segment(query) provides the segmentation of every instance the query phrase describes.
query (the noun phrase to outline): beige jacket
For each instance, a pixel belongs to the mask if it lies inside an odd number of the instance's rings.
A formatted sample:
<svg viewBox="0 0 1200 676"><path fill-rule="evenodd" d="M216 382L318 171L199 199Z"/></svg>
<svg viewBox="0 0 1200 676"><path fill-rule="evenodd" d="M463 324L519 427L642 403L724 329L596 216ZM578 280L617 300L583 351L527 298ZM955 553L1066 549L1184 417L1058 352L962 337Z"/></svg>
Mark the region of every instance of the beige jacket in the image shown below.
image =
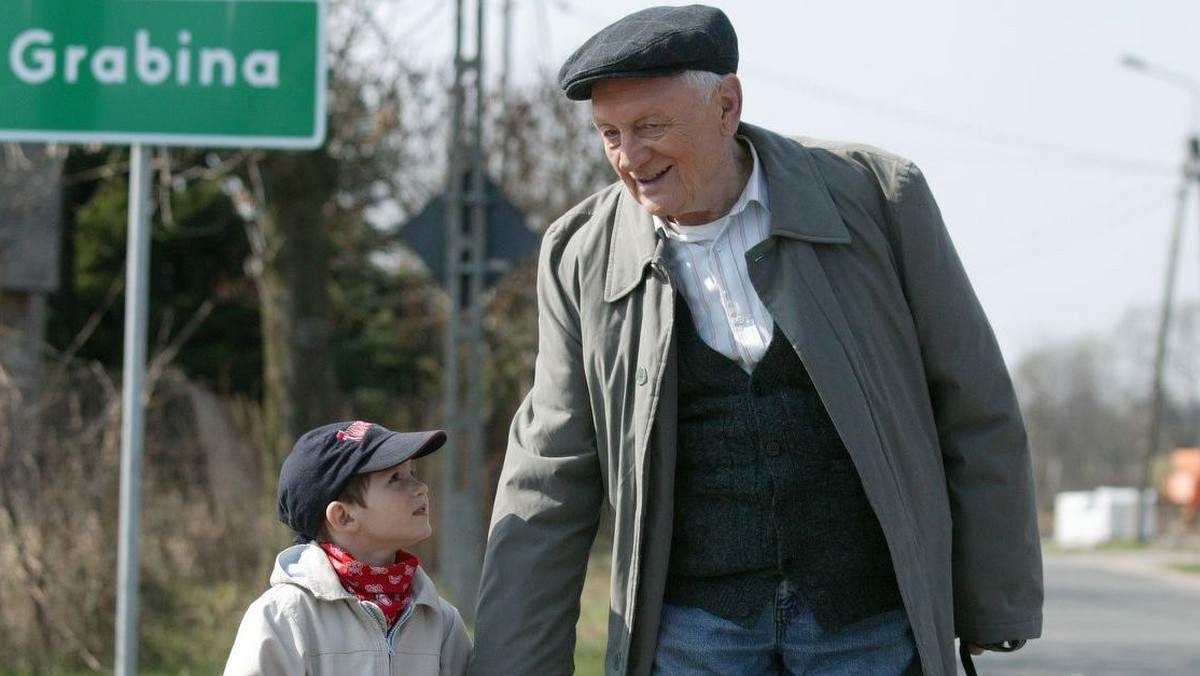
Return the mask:
<svg viewBox="0 0 1200 676"><path fill-rule="evenodd" d="M250 605L243 618L224 671L224 676L459 676L463 674L472 647L458 610L441 598L427 574L419 567L413 582L414 602L389 633L385 634L383 614L372 604L364 603L343 588L324 551L314 544L293 546L279 554L270 580L272 587Z"/></svg>
<svg viewBox="0 0 1200 676"><path fill-rule="evenodd" d="M954 676L954 636L981 643L1037 637L1041 632L1042 571L1029 450L1013 387L993 334L959 260L923 175L911 162L867 146L793 140L743 124L764 165L770 202L771 236L746 254L752 285L804 364L852 458L886 537L926 676ZM542 243L538 276L539 346L533 387L514 419L497 494L483 569L471 676L561 676L571 673L580 593L597 524L604 509L614 516L606 676L649 675L671 543L676 405L673 285L650 217L618 183L585 200L549 227Z"/></svg>

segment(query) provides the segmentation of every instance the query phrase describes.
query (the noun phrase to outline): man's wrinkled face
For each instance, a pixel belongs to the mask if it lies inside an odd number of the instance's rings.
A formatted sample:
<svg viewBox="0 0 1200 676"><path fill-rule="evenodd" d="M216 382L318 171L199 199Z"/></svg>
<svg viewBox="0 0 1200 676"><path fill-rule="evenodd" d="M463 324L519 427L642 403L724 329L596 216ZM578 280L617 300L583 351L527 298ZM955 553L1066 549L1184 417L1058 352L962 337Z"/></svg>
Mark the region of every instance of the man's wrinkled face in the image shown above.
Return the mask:
<svg viewBox="0 0 1200 676"><path fill-rule="evenodd" d="M651 213L684 225L705 223L723 216L715 188L729 158L727 141L737 129L737 115L731 115L726 84L714 93L704 92L677 76L646 78L621 78L598 81L592 88L593 121L602 138L607 159L634 198Z"/></svg>

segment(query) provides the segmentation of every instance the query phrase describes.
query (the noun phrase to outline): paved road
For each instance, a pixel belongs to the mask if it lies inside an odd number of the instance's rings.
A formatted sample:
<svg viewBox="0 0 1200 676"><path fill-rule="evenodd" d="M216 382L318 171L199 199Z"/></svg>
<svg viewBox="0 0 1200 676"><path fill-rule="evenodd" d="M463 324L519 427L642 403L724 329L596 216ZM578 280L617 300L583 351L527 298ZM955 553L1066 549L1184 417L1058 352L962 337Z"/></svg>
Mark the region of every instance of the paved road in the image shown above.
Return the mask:
<svg viewBox="0 0 1200 676"><path fill-rule="evenodd" d="M1015 654L987 654L974 660L980 676L1200 676L1200 575L1180 572L1169 567L1171 561L1199 562L1200 553L1160 552L1106 552L1048 555L1046 559L1046 602L1043 636Z"/></svg>

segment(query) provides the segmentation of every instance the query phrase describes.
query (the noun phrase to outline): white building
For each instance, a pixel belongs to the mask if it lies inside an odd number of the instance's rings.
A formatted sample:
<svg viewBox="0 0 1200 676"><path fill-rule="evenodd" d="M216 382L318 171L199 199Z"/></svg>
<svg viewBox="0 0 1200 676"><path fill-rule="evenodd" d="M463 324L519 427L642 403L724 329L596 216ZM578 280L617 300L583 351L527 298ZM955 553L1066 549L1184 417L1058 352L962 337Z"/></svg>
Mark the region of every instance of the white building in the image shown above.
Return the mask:
<svg viewBox="0 0 1200 676"><path fill-rule="evenodd" d="M1090 491L1064 492L1055 496L1054 529L1054 540L1057 545L1065 547L1089 547L1113 541L1134 541L1138 539L1136 524L1139 511L1136 506L1138 489L1129 487L1099 487ZM1144 535L1148 537L1154 535L1156 493L1151 489L1143 493L1143 507L1141 511Z"/></svg>

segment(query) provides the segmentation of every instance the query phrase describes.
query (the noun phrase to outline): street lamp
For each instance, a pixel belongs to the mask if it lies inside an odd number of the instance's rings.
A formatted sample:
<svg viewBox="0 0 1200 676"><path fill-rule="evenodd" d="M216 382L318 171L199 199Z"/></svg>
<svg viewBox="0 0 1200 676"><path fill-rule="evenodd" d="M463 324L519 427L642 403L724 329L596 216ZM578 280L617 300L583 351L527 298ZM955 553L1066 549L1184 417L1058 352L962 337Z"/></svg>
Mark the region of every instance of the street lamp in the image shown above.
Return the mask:
<svg viewBox="0 0 1200 676"><path fill-rule="evenodd" d="M1126 67L1143 73L1147 75L1176 85L1188 90L1190 95L1191 113L1190 124L1191 140L1195 139L1200 128L1200 84L1194 79L1181 73L1148 62L1132 54L1125 54L1121 60L1121 64Z"/></svg>
<svg viewBox="0 0 1200 676"><path fill-rule="evenodd" d="M1143 453L1138 494L1135 505L1135 513L1138 541L1146 541L1144 495L1149 487L1153 463L1160 441L1160 423L1164 396L1163 377L1172 312L1175 283L1188 194L1193 183L1200 187L1200 84L1188 76L1147 62L1135 56L1127 54L1122 57L1121 65L1184 88L1189 92L1191 105L1190 131L1186 141L1186 159L1182 167L1180 184L1177 195L1175 216L1168 253L1168 261L1153 368L1150 416L1146 446Z"/></svg>

